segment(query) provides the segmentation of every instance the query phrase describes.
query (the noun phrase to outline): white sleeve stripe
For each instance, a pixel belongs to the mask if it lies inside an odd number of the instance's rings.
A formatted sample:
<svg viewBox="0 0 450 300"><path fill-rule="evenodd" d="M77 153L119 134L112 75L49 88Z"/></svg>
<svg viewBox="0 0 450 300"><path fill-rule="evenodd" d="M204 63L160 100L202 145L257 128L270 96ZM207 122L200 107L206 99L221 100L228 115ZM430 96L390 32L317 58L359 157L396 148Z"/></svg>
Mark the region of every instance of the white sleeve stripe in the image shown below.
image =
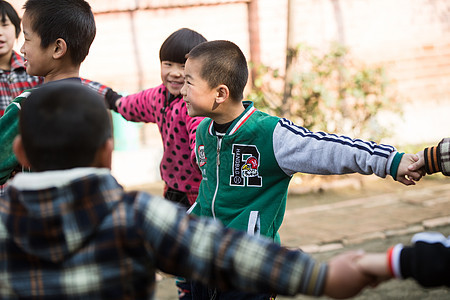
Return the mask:
<svg viewBox="0 0 450 300"><path fill-rule="evenodd" d="M321 132L312 132L300 126L295 125L290 121L284 118L279 120L280 126L281 126L295 134L307 138L312 138L317 140L321 140L339 143L348 146L357 148L376 155L386 158L388 158L390 154L395 149L391 146L385 145L380 144L380 146L373 142L368 142L357 139L352 140L351 138L344 136L338 136L334 134L328 134Z"/></svg>
<svg viewBox="0 0 450 300"><path fill-rule="evenodd" d="M394 274L395 278L403 279L403 277L401 273L400 262L400 254L403 248L403 245L401 244L397 244L393 249L392 253L391 262L392 270Z"/></svg>

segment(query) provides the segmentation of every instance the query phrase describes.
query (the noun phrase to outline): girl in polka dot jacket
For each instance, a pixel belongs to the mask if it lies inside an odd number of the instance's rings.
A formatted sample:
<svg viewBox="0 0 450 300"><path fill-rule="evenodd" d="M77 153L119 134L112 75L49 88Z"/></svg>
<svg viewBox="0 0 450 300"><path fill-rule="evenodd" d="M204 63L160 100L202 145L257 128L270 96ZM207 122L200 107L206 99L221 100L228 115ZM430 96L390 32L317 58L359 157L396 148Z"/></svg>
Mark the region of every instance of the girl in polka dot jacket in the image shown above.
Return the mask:
<svg viewBox="0 0 450 300"><path fill-rule="evenodd" d="M147 89L138 93L117 99L112 96L108 101L108 107L121 114L127 121L157 123L163 142L164 152L160 167L161 176L165 183L164 196L171 201L179 203L187 207L194 203L197 197L201 176L195 160L195 135L197 127L203 118L193 118L188 116L186 105L180 93L181 88L184 84L184 65L186 60L185 55L195 46L207 40L201 34L189 29L183 28L174 32L165 40L160 49L161 74L162 84L156 87Z"/></svg>

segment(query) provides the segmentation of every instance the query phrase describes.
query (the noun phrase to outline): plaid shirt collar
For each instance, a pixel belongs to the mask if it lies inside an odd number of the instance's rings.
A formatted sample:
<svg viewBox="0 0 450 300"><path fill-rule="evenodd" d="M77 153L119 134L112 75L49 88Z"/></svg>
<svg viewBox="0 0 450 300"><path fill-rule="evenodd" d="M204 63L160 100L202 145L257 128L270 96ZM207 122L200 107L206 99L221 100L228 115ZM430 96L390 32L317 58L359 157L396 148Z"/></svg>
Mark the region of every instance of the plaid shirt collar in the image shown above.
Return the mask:
<svg viewBox="0 0 450 300"><path fill-rule="evenodd" d="M14 51L13 51L11 59L11 70L16 70L21 68L25 69L25 62L24 58Z"/></svg>

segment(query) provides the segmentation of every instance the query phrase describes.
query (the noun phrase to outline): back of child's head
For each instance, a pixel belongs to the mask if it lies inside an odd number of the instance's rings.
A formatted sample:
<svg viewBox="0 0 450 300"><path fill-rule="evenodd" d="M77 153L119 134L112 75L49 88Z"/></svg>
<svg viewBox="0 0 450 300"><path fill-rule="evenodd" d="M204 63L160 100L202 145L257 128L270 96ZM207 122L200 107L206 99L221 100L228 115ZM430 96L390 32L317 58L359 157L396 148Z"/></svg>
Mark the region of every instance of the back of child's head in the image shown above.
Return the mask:
<svg viewBox="0 0 450 300"><path fill-rule="evenodd" d="M0 3L1 21L3 25L6 21L6 17L8 17L11 22L14 26L15 28L16 38L18 38L21 31L20 21L21 23L21 21L16 11L11 4L5 1L1 0Z"/></svg>
<svg viewBox="0 0 450 300"><path fill-rule="evenodd" d="M198 60L202 63L200 76L206 81L207 81L210 88L214 88L221 84L227 85L231 98L235 100L242 100L244 89L248 79L248 68L246 59L243 53L237 45L229 41L221 40L216 41L211 41L200 44L192 49L187 56L188 59L193 59Z"/></svg>
<svg viewBox="0 0 450 300"><path fill-rule="evenodd" d="M187 28L182 28L172 33L163 43L160 49L160 61L169 61L177 63L184 64L186 60L186 54L193 48L199 44L205 42L206 40L202 35L197 32Z"/></svg>
<svg viewBox="0 0 450 300"><path fill-rule="evenodd" d="M85 0L28 0L24 5L25 13L30 17L33 31L39 35L41 39L41 47L46 48L60 37L66 42L72 63L76 65L81 64L89 53L89 49L94 39L96 32L95 20L90 6Z"/></svg>
<svg viewBox="0 0 450 300"><path fill-rule="evenodd" d="M111 125L103 99L95 92L77 82L56 83L50 83L32 91L28 98L23 102L20 114L19 127L25 153L33 171L61 170L79 167L91 167L97 152L111 136Z"/></svg>

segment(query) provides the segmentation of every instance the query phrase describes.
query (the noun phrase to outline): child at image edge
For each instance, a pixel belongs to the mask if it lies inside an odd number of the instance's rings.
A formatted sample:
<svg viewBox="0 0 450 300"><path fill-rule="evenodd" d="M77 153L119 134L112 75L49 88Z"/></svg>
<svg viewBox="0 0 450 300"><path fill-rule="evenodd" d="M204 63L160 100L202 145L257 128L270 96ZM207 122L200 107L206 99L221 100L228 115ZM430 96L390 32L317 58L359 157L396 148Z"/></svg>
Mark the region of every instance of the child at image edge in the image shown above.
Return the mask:
<svg viewBox="0 0 450 300"><path fill-rule="evenodd" d="M24 91L44 82L42 77L32 76L26 73L25 62L24 58L13 49L14 45L20 34L21 30L20 23L21 21L17 13L10 3L4 1L0 1L1 22L0 31L0 109L0 117L3 116L5 109L12 101Z"/></svg>
<svg viewBox="0 0 450 300"><path fill-rule="evenodd" d="M109 107L122 115L127 121L156 123L160 132L164 148L162 160L160 166L160 173L165 185L163 194L165 198L181 205L188 209L196 200L201 179L201 175L195 160L195 135L197 127L203 118L193 118L188 115L186 105L181 96L180 90L184 83L184 65L186 60L185 56L195 46L207 40L202 35L188 28L182 28L171 34L163 43L160 49L159 55L161 66L161 74L162 84L154 88L147 89L138 93L117 99L113 99L108 103ZM176 282L179 298L186 300L190 299L190 284L179 278Z"/></svg>
<svg viewBox="0 0 450 300"><path fill-rule="evenodd" d="M245 231L252 235L262 235L279 242L278 231L284 216L289 181L294 173L301 172L316 174L343 174L357 172L361 174L375 174L383 178L389 174L395 179L407 185L413 184L422 177L420 172L407 171L409 164L418 158L412 154L401 155L391 146L320 132L315 133L294 124L286 119L268 115L254 108L250 101L242 101L244 88L247 82L248 74L247 62L239 47L228 41L210 41L198 45L188 54L185 69L185 84L181 91L191 117L202 116L206 117L197 128L196 143L197 160L203 177L196 203L192 206L191 211L194 215L213 217L223 222L225 226ZM213 293L221 294L219 299L240 299L246 295L214 291L197 284L193 284L192 294L194 299ZM252 299L268 299L270 295L254 295Z"/></svg>
<svg viewBox="0 0 450 300"><path fill-rule="evenodd" d="M445 286L450 287L450 237L445 237L442 233L436 232L421 232L414 235L412 239L412 245L406 245L398 244L392 247L385 253L367 253L358 261L359 265L369 274L378 277L383 280L393 278L403 279L412 278L425 287L432 287ZM431 174L439 172L446 176L450 176L450 138L444 138L435 146L428 147L417 153L419 160L409 166L410 170L417 171L422 169L424 173Z"/></svg>
<svg viewBox="0 0 450 300"><path fill-rule="evenodd" d="M25 40L21 50L28 60L25 64L25 58L16 53L13 49L14 42L20 32L20 19L12 6L4 1L0 1L0 9L2 16L2 25L0 29L0 40L4 42L3 46L0 45L0 60L1 64L0 77L0 116L5 109L5 115L0 118L0 196L4 194L6 183L15 173L22 170L12 150L12 142L17 134L18 114L21 102L27 97L32 88L42 83L57 80L71 78L70 80L76 80L98 92L106 99L117 95L112 89L97 82L78 78L79 66L87 54L95 34L95 23L93 17L91 26L86 26L86 31L83 31L76 26L71 26L71 18L67 18L63 15L66 10L60 10L58 15L53 15L53 10L42 16L39 26L31 28L29 17L24 22L24 34ZM74 1L55 1L55 5L68 3L73 6ZM59 17L61 23L56 26L50 21L52 16L58 22L57 17ZM72 29L64 31L66 23ZM34 13L33 18L38 19L40 14ZM55 49L54 53L50 53L51 49ZM44 7L45 2L41 2Z"/></svg>

